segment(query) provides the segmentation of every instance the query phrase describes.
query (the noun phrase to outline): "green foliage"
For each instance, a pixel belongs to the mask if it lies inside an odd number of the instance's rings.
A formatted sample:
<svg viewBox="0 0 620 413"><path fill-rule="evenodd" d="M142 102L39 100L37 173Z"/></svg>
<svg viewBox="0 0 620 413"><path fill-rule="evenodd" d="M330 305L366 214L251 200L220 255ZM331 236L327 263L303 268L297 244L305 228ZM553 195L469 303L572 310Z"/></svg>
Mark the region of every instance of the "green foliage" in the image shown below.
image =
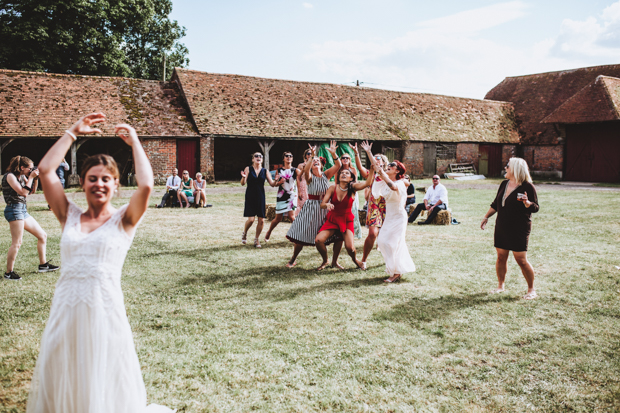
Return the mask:
<svg viewBox="0 0 620 413"><path fill-rule="evenodd" d="M0 53L0 68L10 69L86 75L121 76L151 79L162 79L163 55L167 55L167 67L184 67L190 62L187 58L188 50L179 40L185 35L185 28L167 18L172 9L172 0L121 0L115 1L69 0L56 1L44 0L24 0L12 1L0 0Z"/></svg>

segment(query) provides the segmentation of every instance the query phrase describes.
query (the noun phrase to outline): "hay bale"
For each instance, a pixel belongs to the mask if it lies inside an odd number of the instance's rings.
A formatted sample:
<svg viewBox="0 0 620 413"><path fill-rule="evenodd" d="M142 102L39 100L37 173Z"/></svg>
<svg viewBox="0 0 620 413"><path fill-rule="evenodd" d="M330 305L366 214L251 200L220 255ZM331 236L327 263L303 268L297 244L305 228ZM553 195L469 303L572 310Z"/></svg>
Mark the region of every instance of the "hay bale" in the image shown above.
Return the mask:
<svg viewBox="0 0 620 413"><path fill-rule="evenodd" d="M431 224L436 225L450 225L452 217L451 216L451 211L448 209L444 210L441 210L437 215Z"/></svg>
<svg viewBox="0 0 620 413"><path fill-rule="evenodd" d="M366 210L359 210L358 213L359 219L362 226L364 226L366 222Z"/></svg>
<svg viewBox="0 0 620 413"><path fill-rule="evenodd" d="M268 221L272 221L276 216L276 204L266 204L266 220ZM288 214L287 214L283 216L282 222L291 222L288 217Z"/></svg>

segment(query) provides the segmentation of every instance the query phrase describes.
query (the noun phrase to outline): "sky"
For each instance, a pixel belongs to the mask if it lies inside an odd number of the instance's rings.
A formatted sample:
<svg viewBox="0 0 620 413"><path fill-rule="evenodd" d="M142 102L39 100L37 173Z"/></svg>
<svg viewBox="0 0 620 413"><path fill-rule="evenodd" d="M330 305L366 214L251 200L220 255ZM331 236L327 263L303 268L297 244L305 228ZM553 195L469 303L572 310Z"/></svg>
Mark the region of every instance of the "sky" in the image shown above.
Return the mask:
<svg viewBox="0 0 620 413"><path fill-rule="evenodd" d="M188 30L182 41L189 49L190 69L211 72L291 80L354 85L358 79L362 86L420 93L428 93L482 99L486 93L506 77L608 64L620 64L620 1L586 0L491 1L443 0L438 1L396 0L257 0L253 1L174 0L171 17Z"/></svg>

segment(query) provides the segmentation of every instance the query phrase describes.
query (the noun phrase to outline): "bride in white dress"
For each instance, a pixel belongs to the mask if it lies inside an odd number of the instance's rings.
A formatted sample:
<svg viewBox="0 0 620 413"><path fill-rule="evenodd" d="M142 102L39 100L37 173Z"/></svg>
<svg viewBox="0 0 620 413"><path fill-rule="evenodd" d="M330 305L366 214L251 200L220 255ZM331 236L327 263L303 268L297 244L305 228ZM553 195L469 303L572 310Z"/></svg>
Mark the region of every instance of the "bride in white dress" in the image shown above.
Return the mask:
<svg viewBox="0 0 620 413"><path fill-rule="evenodd" d="M138 186L129 203L116 210L110 202L118 186L119 171L115 161L107 155L97 155L84 160L80 180L89 207L84 211L68 200L55 170L78 135L102 132L90 127L105 120L105 115L98 113L82 117L59 139L40 162L39 169L46 199L63 228L61 243L62 268L53 299L49 318L42 339L27 406L27 412L64 413L98 413L173 412L168 408L152 404L146 407L146 392L126 313L120 280L123 264L137 227L146 210L153 185L153 171L134 129L127 124L116 125L115 132L132 148Z"/></svg>
<svg viewBox="0 0 620 413"><path fill-rule="evenodd" d="M381 168L377 167L377 163L371 151L372 145L365 141L361 146L366 151L371 162L382 178L382 182L375 182L372 188L374 198L383 196L386 202L386 214L377 239L378 246L386 264L386 272L391 276L383 281L390 283L398 281L404 273L415 271L415 265L412 260L406 244L407 216L405 208L407 193L406 186L402 179L405 173L405 166L398 161L389 163L385 171Z"/></svg>

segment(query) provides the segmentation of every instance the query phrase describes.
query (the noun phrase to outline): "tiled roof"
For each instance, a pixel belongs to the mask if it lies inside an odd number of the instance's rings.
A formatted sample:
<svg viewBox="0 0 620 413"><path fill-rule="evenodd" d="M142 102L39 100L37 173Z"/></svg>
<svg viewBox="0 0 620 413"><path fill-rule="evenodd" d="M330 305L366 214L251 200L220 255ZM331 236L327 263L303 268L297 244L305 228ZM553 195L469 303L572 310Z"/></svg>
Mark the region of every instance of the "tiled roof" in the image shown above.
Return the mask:
<svg viewBox="0 0 620 413"><path fill-rule="evenodd" d="M243 76L209 73L176 68L172 80L178 80L200 134L315 139L341 139L404 140L458 142L519 142L512 107L509 103L451 97L427 94L408 93L329 84L267 79Z"/></svg>
<svg viewBox="0 0 620 413"><path fill-rule="evenodd" d="M197 136L184 108L176 83L151 81L116 77L106 77L52 74L6 70L0 70L0 136L20 137L25 136L56 137L83 115L100 111L107 115L107 121L101 128L106 136L114 135L114 124L124 122L134 126L140 136Z"/></svg>
<svg viewBox="0 0 620 413"><path fill-rule="evenodd" d="M619 106L620 100L620 79L606 76L598 76L595 81L586 86L570 98L557 109L548 116L542 120L542 123L580 123L610 121L615 121L620 120Z"/></svg>
<svg viewBox="0 0 620 413"><path fill-rule="evenodd" d="M540 122L578 92L595 81L597 77L601 75L620 78L620 65L608 65L575 69L573 70L554 72L507 78L486 94L485 99L508 101L513 103L522 143L527 144L556 144L558 136L553 125Z"/></svg>

